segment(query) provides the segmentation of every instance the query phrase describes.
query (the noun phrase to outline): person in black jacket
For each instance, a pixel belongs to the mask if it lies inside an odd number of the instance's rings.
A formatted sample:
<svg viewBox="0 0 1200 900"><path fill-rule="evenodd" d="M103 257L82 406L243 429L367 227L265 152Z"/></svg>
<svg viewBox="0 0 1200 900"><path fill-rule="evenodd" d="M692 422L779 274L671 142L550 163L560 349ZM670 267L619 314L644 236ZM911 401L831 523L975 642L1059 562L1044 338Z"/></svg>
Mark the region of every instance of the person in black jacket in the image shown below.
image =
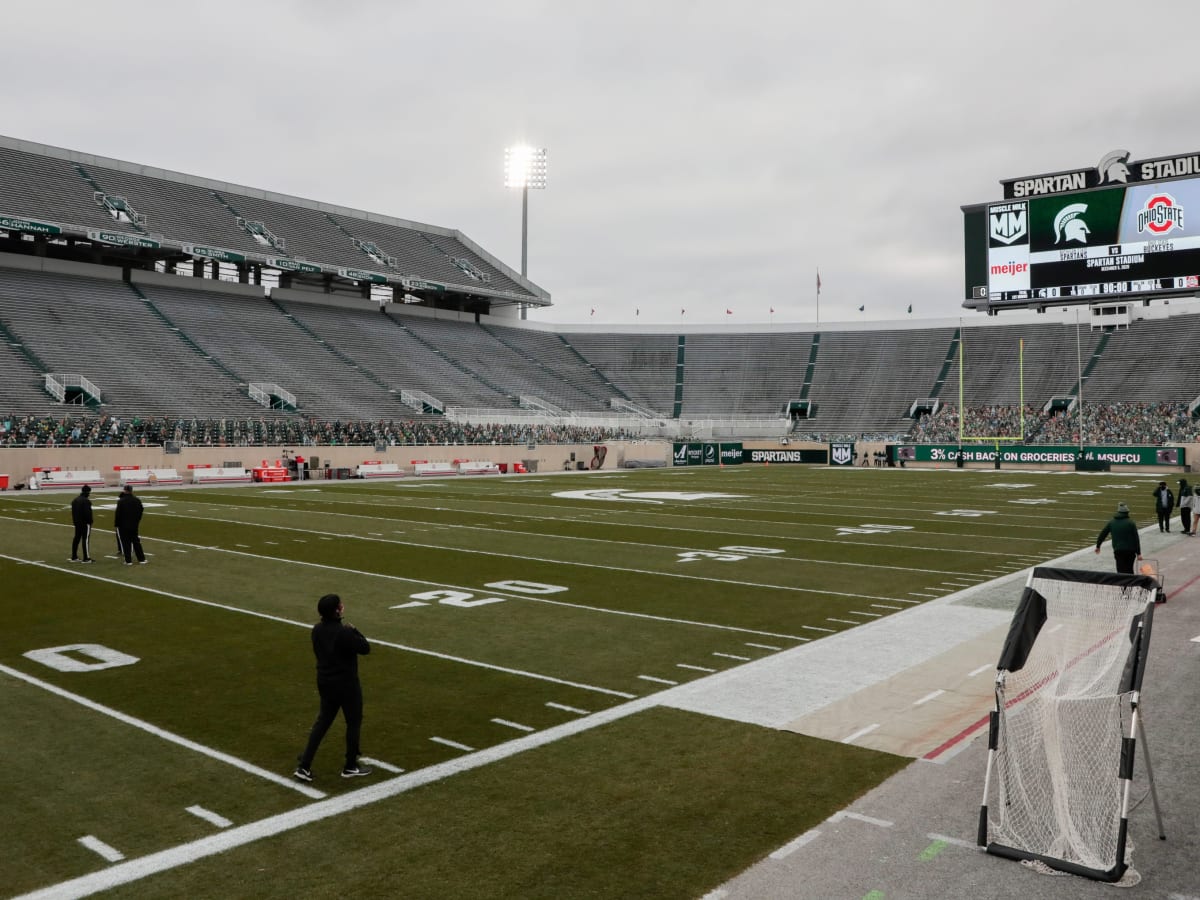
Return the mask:
<svg viewBox="0 0 1200 900"><path fill-rule="evenodd" d="M72 520L74 525L74 535L72 545L72 555L69 561L73 562L92 563L93 560L90 555L90 533L93 522L93 514L90 496L91 488L87 485L83 485L80 494L71 501ZM82 560L79 556L79 552L82 547Z"/></svg>
<svg viewBox="0 0 1200 900"><path fill-rule="evenodd" d="M1122 502L1118 504L1116 513L1100 532L1096 541L1095 553L1099 554L1104 540L1111 536L1116 569L1117 573L1133 574L1134 561L1142 559L1139 530L1136 524L1130 517L1128 506Z"/></svg>
<svg viewBox="0 0 1200 900"><path fill-rule="evenodd" d="M1153 493L1160 532L1169 532L1171 515L1175 504L1175 497L1173 493L1168 487L1166 481L1160 481Z"/></svg>
<svg viewBox="0 0 1200 900"><path fill-rule="evenodd" d="M353 626L342 621L344 606L337 593L321 596L317 608L322 620L312 628L311 636L316 662L320 709L293 775L298 780L309 782L313 780L311 765L321 742L340 710L346 722L346 750L342 777L347 778L369 775L373 770L358 763L360 734L363 715L363 697L358 674L358 656L370 653L369 641Z"/></svg>
<svg viewBox="0 0 1200 900"><path fill-rule="evenodd" d="M139 498L133 495L133 486L126 483L117 501L114 516L114 522L119 553L123 556L126 565L132 565L132 554L136 554L139 563L143 565L147 562L139 536L138 529L143 513L143 505Z"/></svg>

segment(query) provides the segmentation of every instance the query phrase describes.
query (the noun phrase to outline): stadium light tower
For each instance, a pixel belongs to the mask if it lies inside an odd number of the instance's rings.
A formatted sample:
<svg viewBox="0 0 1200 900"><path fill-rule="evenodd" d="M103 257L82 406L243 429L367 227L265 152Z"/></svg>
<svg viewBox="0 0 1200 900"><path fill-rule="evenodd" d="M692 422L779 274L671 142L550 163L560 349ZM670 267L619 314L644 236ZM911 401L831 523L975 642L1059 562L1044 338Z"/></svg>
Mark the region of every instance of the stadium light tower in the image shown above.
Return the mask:
<svg viewBox="0 0 1200 900"><path fill-rule="evenodd" d="M542 189L546 188L547 154L546 148L536 148L525 145L518 145L505 149L505 186L511 188L520 188L522 195L521 257L521 267L520 272L523 278L527 276L528 220L528 190L533 189ZM521 318L525 318L527 306L521 305Z"/></svg>

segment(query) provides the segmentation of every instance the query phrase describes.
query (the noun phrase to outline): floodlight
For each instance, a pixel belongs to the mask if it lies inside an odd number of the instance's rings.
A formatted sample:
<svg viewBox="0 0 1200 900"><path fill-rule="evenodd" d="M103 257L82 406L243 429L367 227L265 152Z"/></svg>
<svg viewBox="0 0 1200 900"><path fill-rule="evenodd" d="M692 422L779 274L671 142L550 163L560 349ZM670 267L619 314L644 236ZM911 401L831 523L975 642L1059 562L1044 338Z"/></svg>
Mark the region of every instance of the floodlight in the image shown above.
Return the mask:
<svg viewBox="0 0 1200 900"><path fill-rule="evenodd" d="M526 145L518 145L505 149L505 186L510 188L533 189L542 189L546 188L547 154L546 148L536 148Z"/></svg>
<svg viewBox="0 0 1200 900"><path fill-rule="evenodd" d="M533 189L542 189L546 188L547 154L546 148L536 148L526 145L517 145L505 149L505 186L511 188L520 188L522 195L521 272L522 277L527 277L528 217L528 190ZM521 319L526 318L527 307L521 304Z"/></svg>

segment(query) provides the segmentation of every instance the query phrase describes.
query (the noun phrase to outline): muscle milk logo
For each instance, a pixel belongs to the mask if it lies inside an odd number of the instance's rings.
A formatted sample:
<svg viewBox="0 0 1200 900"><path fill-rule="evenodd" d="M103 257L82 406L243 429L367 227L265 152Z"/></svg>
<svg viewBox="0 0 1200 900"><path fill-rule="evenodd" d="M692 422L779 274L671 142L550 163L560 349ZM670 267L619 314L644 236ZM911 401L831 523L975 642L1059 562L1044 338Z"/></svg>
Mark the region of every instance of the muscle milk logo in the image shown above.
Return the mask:
<svg viewBox="0 0 1200 900"><path fill-rule="evenodd" d="M1100 184L1121 182L1119 183L1127 183L1131 174L1127 164L1131 153L1124 150L1114 150L1105 155L1097 166Z"/></svg>
<svg viewBox="0 0 1200 900"><path fill-rule="evenodd" d="M1090 230L1082 217L1088 208L1086 203L1074 203L1066 206L1056 215L1054 221L1055 243L1075 241L1086 244Z"/></svg>
<svg viewBox="0 0 1200 900"><path fill-rule="evenodd" d="M1027 236L1027 221L1025 204L1021 203L992 208L990 212L990 235L993 240L1004 244L1009 245Z"/></svg>
<svg viewBox="0 0 1200 900"><path fill-rule="evenodd" d="M1155 235L1166 235L1177 225L1181 230L1184 226L1184 211L1170 194L1161 193L1153 196L1146 203L1145 207L1138 213L1137 220L1138 233L1144 233L1147 229Z"/></svg>
<svg viewBox="0 0 1200 900"><path fill-rule="evenodd" d="M837 465L847 465L852 461L853 449L853 444L831 444L831 458L833 463Z"/></svg>

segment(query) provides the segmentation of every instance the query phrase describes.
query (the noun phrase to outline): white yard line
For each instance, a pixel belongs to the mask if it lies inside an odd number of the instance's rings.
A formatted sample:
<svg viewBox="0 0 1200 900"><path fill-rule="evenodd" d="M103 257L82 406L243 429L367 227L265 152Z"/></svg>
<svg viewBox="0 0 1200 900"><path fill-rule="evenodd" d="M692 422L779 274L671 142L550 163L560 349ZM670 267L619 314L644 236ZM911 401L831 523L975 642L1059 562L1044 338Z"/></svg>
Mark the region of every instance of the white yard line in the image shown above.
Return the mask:
<svg viewBox="0 0 1200 900"><path fill-rule="evenodd" d="M311 629L311 623L292 620L269 614L201 599L109 578L87 571L20 559L1 553L0 558L87 578L153 594L307 629ZM486 669L619 697L623 699L632 699L637 695L593 685L588 685L537 673L505 667L375 638L370 638L372 644Z"/></svg>
<svg viewBox="0 0 1200 900"><path fill-rule="evenodd" d="M90 850L98 854L108 862L113 863L119 862L125 859L124 854L92 835L88 835L78 839L78 843Z"/></svg>
<svg viewBox="0 0 1200 900"><path fill-rule="evenodd" d="M226 753L219 751L173 733L147 722L51 684L0 663L0 672L141 730L149 734L233 767L247 773L295 791L313 799L325 798L324 793L285 776L266 770Z"/></svg>
<svg viewBox="0 0 1200 900"><path fill-rule="evenodd" d="M207 821L219 828L228 828L233 824L232 821L199 805L194 805L186 808L186 811L197 817Z"/></svg>

